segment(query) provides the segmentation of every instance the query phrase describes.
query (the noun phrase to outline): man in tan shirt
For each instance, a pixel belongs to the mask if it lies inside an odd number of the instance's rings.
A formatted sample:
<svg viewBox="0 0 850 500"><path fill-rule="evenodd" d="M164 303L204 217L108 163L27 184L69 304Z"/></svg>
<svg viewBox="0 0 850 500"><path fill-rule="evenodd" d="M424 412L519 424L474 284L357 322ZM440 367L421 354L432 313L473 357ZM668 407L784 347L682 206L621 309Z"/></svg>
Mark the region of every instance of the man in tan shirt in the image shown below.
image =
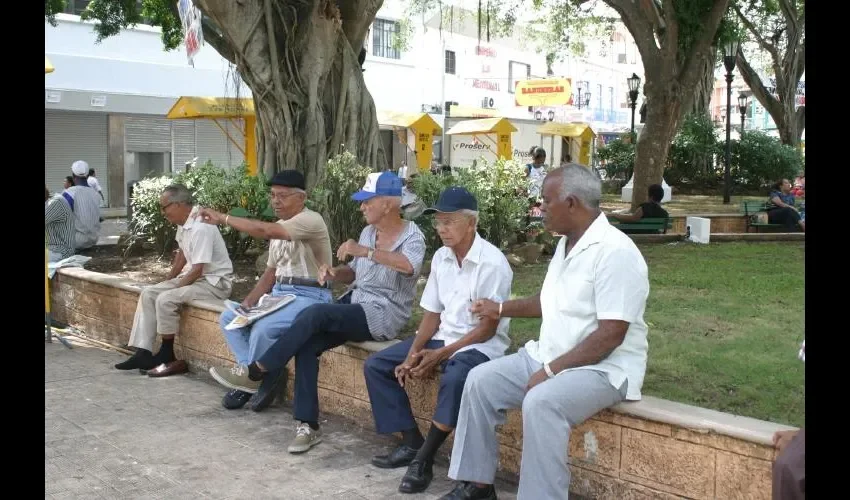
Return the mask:
<svg viewBox="0 0 850 500"><path fill-rule="evenodd" d="M226 225L255 237L270 240L267 268L253 289L241 303L242 308L254 307L264 294L275 296L293 294L297 297L293 302L245 327L228 331L224 328L237 316L229 309L220 316L220 323L224 336L238 364L234 367L212 367L209 372L218 381L231 389L225 396L222 403L229 410L243 407L259 387L260 382L253 382L247 378L247 365L255 361L288 329L296 315L305 308L315 303L330 303L333 298L328 284L320 285L317 280L319 267L332 265L331 248L327 227L321 215L305 207L306 196L304 175L295 170L285 170L277 173L269 182L271 206L280 220L272 223L226 215L206 208L200 210L200 218L209 224ZM253 404L252 409L259 412L272 401L266 400L261 404ZM282 376L282 371L274 376Z"/></svg>

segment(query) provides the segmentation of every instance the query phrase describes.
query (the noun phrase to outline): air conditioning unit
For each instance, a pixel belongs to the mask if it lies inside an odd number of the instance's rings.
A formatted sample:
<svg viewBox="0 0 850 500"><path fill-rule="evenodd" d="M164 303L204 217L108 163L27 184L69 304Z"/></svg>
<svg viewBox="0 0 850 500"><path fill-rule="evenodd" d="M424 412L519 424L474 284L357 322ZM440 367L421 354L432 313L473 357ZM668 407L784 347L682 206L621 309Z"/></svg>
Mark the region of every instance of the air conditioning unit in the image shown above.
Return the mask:
<svg viewBox="0 0 850 500"><path fill-rule="evenodd" d="M710 241L710 219L701 217L686 217L686 240L697 243L708 244Z"/></svg>
<svg viewBox="0 0 850 500"><path fill-rule="evenodd" d="M484 97L482 100L481 107L484 108L493 108L494 106L494 99L490 97Z"/></svg>

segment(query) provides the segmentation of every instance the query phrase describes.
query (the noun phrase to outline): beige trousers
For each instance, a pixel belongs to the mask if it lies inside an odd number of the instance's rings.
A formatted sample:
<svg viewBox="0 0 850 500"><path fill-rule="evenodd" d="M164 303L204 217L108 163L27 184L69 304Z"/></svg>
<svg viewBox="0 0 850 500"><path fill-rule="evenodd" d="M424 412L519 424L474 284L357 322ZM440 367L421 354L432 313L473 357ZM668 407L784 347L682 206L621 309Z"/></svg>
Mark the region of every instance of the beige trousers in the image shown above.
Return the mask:
<svg viewBox="0 0 850 500"><path fill-rule="evenodd" d="M141 291L130 336L129 345L135 347L152 351L157 332L161 335L172 335L178 333L180 317L180 306L194 300L225 300L231 295L232 286L229 281L221 279L216 287L211 285L203 276L190 285L177 288L180 277L165 281L145 288Z"/></svg>

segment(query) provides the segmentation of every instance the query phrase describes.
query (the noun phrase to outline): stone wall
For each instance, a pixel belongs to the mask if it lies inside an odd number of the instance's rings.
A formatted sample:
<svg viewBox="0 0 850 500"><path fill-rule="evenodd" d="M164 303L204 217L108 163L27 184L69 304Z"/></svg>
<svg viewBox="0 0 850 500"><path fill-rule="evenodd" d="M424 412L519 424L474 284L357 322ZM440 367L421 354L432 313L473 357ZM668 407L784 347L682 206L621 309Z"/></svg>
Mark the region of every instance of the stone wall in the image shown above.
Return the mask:
<svg viewBox="0 0 850 500"><path fill-rule="evenodd" d="M769 499L771 495L771 465L776 455L770 441L774 431L789 427L645 396L642 401L622 404L595 416L573 431L569 446L573 492L590 498L609 499ZM56 319L75 325L91 337L117 345L127 344L140 288L126 280L78 268L60 269L51 284L52 310ZM374 430L369 400L363 376L363 361L370 353L386 347L390 343L366 342L343 345L321 356L319 383L321 411L349 417L369 431ZM223 307L220 303L198 302L185 307L175 345L176 354L189 362L194 371L205 372L210 365L233 363L216 321ZM508 412L506 424L500 428L500 471L508 476L518 474L522 447L522 418L519 410ZM432 412L438 386L435 381L416 381L409 385L409 393L414 413L421 428L426 429ZM442 449L445 455L451 448L451 439Z"/></svg>

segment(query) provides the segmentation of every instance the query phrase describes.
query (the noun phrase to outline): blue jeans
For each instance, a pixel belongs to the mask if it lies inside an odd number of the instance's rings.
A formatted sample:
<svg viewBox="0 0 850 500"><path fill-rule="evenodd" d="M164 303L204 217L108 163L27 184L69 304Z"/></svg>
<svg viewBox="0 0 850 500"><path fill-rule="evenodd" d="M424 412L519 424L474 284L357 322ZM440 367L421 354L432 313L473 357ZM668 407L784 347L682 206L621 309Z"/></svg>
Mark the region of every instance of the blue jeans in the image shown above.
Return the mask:
<svg viewBox="0 0 850 500"><path fill-rule="evenodd" d="M296 294L296 298L292 303L244 328L233 330L224 330L224 327L235 317L234 312L227 310L221 314L219 322L228 345L231 351L239 364L247 365L259 359L280 337L290 326L297 315L306 308L314 304L332 302L332 295L330 290L316 287L296 286L285 284L275 284L270 295Z"/></svg>

